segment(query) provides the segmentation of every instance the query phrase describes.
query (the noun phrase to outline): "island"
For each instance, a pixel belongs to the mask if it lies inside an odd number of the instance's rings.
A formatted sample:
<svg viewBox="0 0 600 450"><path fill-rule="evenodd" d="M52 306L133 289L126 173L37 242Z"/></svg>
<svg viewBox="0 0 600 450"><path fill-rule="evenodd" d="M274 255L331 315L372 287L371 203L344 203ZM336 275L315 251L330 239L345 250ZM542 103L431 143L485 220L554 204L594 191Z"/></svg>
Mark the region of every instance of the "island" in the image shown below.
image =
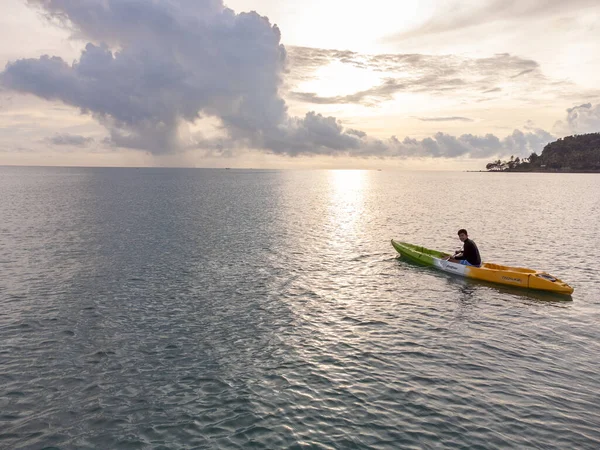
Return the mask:
<svg viewBox="0 0 600 450"><path fill-rule="evenodd" d="M486 169L491 172L559 172L600 173L600 133L589 133L580 135L568 136L547 144L540 155L534 152L527 158L512 157L507 161L496 160L487 164Z"/></svg>

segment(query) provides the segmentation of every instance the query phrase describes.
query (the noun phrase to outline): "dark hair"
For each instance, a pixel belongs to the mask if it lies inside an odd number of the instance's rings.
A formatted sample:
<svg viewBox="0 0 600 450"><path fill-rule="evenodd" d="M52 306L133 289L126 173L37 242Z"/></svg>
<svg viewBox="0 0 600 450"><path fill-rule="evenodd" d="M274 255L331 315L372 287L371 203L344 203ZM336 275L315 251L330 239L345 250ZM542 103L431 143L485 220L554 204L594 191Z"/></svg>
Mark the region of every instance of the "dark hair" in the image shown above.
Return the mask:
<svg viewBox="0 0 600 450"><path fill-rule="evenodd" d="M468 236L468 234L466 229L460 229L457 234L460 235L460 234L464 234Z"/></svg>

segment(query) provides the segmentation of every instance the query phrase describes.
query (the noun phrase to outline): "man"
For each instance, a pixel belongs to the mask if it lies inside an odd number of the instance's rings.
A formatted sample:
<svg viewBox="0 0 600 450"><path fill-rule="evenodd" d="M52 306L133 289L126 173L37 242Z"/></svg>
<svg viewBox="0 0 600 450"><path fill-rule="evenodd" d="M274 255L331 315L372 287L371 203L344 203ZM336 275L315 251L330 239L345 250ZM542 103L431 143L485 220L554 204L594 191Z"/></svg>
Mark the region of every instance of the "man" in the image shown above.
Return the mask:
<svg viewBox="0 0 600 450"><path fill-rule="evenodd" d="M459 263L465 265L480 267L481 265L481 258L476 244L472 240L468 238L468 232L464 229L460 229L458 232L459 239L463 242L464 246L462 251L457 252L453 257L444 258L451 262Z"/></svg>

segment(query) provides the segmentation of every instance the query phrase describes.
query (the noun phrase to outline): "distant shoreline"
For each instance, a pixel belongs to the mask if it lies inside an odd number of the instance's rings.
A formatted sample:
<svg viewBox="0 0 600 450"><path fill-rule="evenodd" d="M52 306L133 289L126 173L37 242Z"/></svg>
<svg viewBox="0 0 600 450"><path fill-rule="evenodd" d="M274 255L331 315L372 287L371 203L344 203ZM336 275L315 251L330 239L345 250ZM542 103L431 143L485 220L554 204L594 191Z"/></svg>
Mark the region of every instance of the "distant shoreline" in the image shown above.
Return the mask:
<svg viewBox="0 0 600 450"><path fill-rule="evenodd" d="M562 137L544 146L540 156L535 151L528 157L510 156L510 160L503 160L497 159L485 165L486 172L526 172L549 173L600 173L600 132Z"/></svg>
<svg viewBox="0 0 600 450"><path fill-rule="evenodd" d="M502 170L498 171L484 170L468 170L465 172L472 172L495 173L560 173L580 173L596 174L600 173L600 170L526 170L528 171L522 170L519 171L515 170Z"/></svg>

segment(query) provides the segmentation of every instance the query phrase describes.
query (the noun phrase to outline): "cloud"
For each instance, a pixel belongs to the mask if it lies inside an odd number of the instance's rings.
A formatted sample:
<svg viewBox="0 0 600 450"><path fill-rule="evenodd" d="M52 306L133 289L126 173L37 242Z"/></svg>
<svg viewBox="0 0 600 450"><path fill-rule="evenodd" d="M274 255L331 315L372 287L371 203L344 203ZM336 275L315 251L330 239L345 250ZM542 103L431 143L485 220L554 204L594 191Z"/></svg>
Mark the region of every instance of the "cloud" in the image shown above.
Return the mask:
<svg viewBox="0 0 600 450"><path fill-rule="evenodd" d="M577 10L599 7L597 0L572 0L568 3L561 0L527 1L519 0L482 0L473 7L469 4L453 2L448 3L446 8L436 8L436 14L427 21L416 28L387 37L385 41L400 41L411 38L428 36L457 31L472 27L484 26L499 21L510 20L513 27L518 22L529 22L534 19L551 16L563 16Z"/></svg>
<svg viewBox="0 0 600 450"><path fill-rule="evenodd" d="M557 137L542 129L537 129L530 132L523 132L519 130L514 130L512 134L506 137L503 141L503 146L505 150L511 150L504 153L504 155L511 154L515 156L528 156L533 152L540 153L547 144L557 139L555 138Z"/></svg>
<svg viewBox="0 0 600 450"><path fill-rule="evenodd" d="M303 70L307 72L313 71L317 68L326 65L335 60L350 64L358 68L364 68L365 64L364 57L358 53L349 50L343 51L332 49L325 49L308 47L291 46L286 49L290 63L296 70Z"/></svg>
<svg viewBox="0 0 600 450"><path fill-rule="evenodd" d="M347 128L346 133L357 136L360 138L366 137L367 135L366 133L360 130L352 129L348 129Z"/></svg>
<svg viewBox="0 0 600 450"><path fill-rule="evenodd" d="M287 50L290 57L290 72L295 78L296 84L311 78L319 67L325 66L335 63L342 63L355 68L364 69L385 74L381 83L370 88L349 94L333 96L322 96L314 92L302 92L292 88L289 97L295 100L313 104L361 104L367 106L373 106L382 101L393 100L396 93L460 94L462 98L469 96L478 101L486 94L502 91L499 84L509 87L513 95L520 93L527 95L550 87L555 90L560 90L565 87L564 83L554 83L550 86L537 61L505 53L496 54L489 57L475 58L453 55L393 54L379 54L373 55L350 52L340 52L324 49L309 49L302 47L292 47Z"/></svg>
<svg viewBox="0 0 600 450"><path fill-rule="evenodd" d="M309 103L322 104L344 104L353 103L369 105L373 105L375 101L388 100L392 100L394 94L407 88L405 84L394 79L389 78L379 85L369 89L356 92L352 94L341 96L325 97L319 96L315 93L297 92L291 92L290 96L295 99Z"/></svg>
<svg viewBox="0 0 600 450"><path fill-rule="evenodd" d="M59 57L46 55L35 59L21 59L8 64L0 76L0 84L12 90L71 105L92 116L108 129L111 142L115 146L146 150L158 155L198 147L225 154L239 148L253 148L290 155L353 152L360 153L363 137L345 131L337 119L310 112L303 117L291 117L281 94L282 80L286 70L287 53L280 41L280 30L255 12L237 14L224 6L221 0L158 0L150 2L135 0L28 0L29 4L41 8L48 18L71 31L79 39L89 40L78 61L70 64ZM187 132L188 125L209 117L219 121L223 136L211 139ZM333 52L339 59L348 60L353 57L351 52ZM392 84L378 89L379 95L396 88Z"/></svg>
<svg viewBox="0 0 600 450"><path fill-rule="evenodd" d="M94 142L94 138L79 135L63 134L57 134L49 138L45 139L45 142L52 144L52 145L67 146L86 147Z"/></svg>
<svg viewBox="0 0 600 450"><path fill-rule="evenodd" d="M285 49L280 43L280 32L267 19L253 12L237 14L226 8L220 0L207 0L196 2L190 0L145 2L136 0L29 0L30 4L39 6L54 20L71 29L76 37L90 39L77 62L70 64L57 57L43 56L37 59L23 59L9 64L0 76L2 84L14 90L33 94L49 100L59 100L93 116L109 129L112 141L118 146L145 149L157 154L180 149L186 145L179 140L180 127L204 116L218 117L232 136L255 140L260 136L272 134L288 120L286 106L278 92L285 63Z"/></svg>
<svg viewBox="0 0 600 450"><path fill-rule="evenodd" d="M511 78L516 78L532 72L533 72L534 69L526 69L522 71L515 75L511 76Z"/></svg>
<svg viewBox="0 0 600 450"><path fill-rule="evenodd" d="M333 60L357 67L393 73L376 86L347 95L328 97L306 92L294 92L293 97L312 103L371 103L390 99L399 91L436 93L459 90L479 96L500 82L507 83L515 76L534 83L544 79L536 62L507 54L500 54L487 58L409 54L391 55L362 55L355 52L298 48L291 49L291 58L281 43L279 29L255 12L237 14L223 5L222 0L28 0L29 4L40 7L53 22L72 31L73 35L88 42L79 59L71 64L56 56L11 61L0 75L0 84L9 89L77 107L82 113L91 115L110 131L108 145L146 150L156 155L198 148L223 155L231 155L243 149L259 149L281 155L342 155L364 157L485 157L510 154L527 155L553 138L542 130L517 131L503 140L491 134L480 136L465 134L457 137L440 132L426 139L378 139L356 129L346 129L336 118L310 112L301 117L290 116L282 94L284 76L293 64L303 64L300 76L311 77L311 71ZM187 125L207 119L216 120L221 133L217 138L186 132ZM86 138L60 135L55 138L55 144L84 145Z"/></svg>
<svg viewBox="0 0 600 450"><path fill-rule="evenodd" d="M591 102L570 108L566 110L567 116L565 120L556 122L554 126L555 131L563 135L572 134L580 134L600 132L600 104L593 106Z"/></svg>
<svg viewBox="0 0 600 450"><path fill-rule="evenodd" d="M419 118L419 120L423 121L436 122L457 121L469 122L473 122L473 119L458 116L455 116L451 117L439 117L423 118Z"/></svg>
<svg viewBox="0 0 600 450"><path fill-rule="evenodd" d="M503 139L491 134L480 136L469 134L464 134L460 136L454 136L443 132L439 132L430 137L419 140L408 137L401 141L395 137L381 144L389 148L387 157L417 157L452 158L460 157L483 158L512 155L517 156L528 156L534 152L540 152L546 144L556 139L551 134L539 129L532 132L523 132L515 129L512 134Z"/></svg>

